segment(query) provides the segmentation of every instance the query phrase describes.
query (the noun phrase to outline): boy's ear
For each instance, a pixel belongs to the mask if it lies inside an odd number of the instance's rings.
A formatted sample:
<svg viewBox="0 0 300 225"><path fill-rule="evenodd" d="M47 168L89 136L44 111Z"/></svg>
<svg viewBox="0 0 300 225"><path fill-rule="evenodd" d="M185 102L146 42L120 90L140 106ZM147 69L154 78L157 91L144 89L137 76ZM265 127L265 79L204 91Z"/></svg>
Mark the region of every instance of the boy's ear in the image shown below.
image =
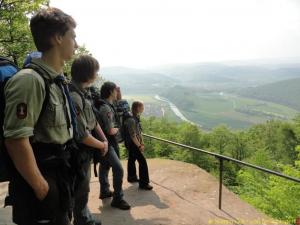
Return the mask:
<svg viewBox="0 0 300 225"><path fill-rule="evenodd" d="M62 35L58 34L54 34L56 35L52 36L51 41L52 46L59 45L61 44L63 39Z"/></svg>

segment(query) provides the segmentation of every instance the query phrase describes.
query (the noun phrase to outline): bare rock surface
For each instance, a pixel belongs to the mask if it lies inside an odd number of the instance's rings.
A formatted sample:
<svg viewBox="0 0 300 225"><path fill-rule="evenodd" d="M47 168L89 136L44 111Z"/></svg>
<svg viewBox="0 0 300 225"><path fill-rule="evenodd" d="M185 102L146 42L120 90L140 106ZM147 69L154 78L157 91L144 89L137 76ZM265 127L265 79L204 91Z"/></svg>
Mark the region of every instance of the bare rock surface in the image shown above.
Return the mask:
<svg viewBox="0 0 300 225"><path fill-rule="evenodd" d="M100 218L103 225L177 225L242 224L260 225L265 224L282 224L261 213L251 206L243 201L236 195L223 186L222 210L218 210L218 195L219 185L218 180L202 169L194 165L177 161L162 159L149 159L148 163L150 174L151 183L155 189L148 191L140 190L137 183L133 184L128 183L126 179L126 173L127 161L122 162L125 174L123 186L124 190L124 197L132 207L131 210L124 211L110 207L111 199L99 200L99 185L98 178L93 176L91 180L91 189L89 201L89 207L94 216ZM11 208L0 208L0 225L11 225ZM2 204L6 193L7 185L2 183L0 186L0 204ZM112 188L112 178L110 173L111 190Z"/></svg>

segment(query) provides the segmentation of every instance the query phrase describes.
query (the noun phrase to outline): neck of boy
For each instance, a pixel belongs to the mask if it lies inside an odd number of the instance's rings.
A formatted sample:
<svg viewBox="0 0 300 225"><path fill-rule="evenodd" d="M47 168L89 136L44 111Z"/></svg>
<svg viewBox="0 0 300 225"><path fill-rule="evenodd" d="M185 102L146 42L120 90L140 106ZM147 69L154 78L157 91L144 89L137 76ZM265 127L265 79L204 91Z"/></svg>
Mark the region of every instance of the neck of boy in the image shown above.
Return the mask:
<svg viewBox="0 0 300 225"><path fill-rule="evenodd" d="M45 52L42 55L42 59L45 63L46 64L59 74L62 74L63 70L64 62L64 60L63 60L54 52L50 50L51 51Z"/></svg>
<svg viewBox="0 0 300 225"><path fill-rule="evenodd" d="M113 104L113 97L109 96L111 97L109 97L106 99L108 103L109 102L111 104Z"/></svg>

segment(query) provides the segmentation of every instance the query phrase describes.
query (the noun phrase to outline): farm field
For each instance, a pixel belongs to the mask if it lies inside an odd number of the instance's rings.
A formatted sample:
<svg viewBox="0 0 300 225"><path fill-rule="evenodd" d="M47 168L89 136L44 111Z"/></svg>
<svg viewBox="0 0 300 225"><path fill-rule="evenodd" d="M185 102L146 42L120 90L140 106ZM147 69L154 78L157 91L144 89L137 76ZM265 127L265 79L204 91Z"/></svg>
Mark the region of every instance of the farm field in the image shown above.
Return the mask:
<svg viewBox="0 0 300 225"><path fill-rule="evenodd" d="M184 94L179 92L172 96L164 96L177 106L178 108L184 116L195 123L200 125L204 129L210 129L221 124L225 124L234 129L243 129L255 124L261 123L271 119L290 120L294 118L299 112L295 110L285 106L269 102L246 98L223 93L194 93L193 96ZM130 103L135 100L142 100L145 104L145 116L165 117L171 120L179 121L179 120L166 102L162 102L154 98L155 95L148 94L150 95L132 95L124 96Z"/></svg>
<svg viewBox="0 0 300 225"><path fill-rule="evenodd" d="M196 94L194 98L188 98L193 108L182 107L176 101L176 97L173 101L185 116L194 122L201 124L203 128L210 129L220 124L225 124L232 128L240 129L249 127L250 125L261 123L271 119L290 120L294 118L299 112L295 110L285 106L269 102L246 98L233 95L229 95L222 93L200 94Z"/></svg>

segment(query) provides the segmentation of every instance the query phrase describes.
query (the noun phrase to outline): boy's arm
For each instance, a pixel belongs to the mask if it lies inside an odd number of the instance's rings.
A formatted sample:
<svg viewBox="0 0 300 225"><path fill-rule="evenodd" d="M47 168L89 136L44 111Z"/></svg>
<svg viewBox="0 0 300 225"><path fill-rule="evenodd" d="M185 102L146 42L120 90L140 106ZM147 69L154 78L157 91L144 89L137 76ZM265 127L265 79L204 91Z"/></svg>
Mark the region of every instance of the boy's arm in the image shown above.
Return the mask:
<svg viewBox="0 0 300 225"><path fill-rule="evenodd" d="M49 187L47 182L41 173L37 165L35 157L31 145L29 141L29 137L33 136L34 126L38 120L45 97L45 87L44 82L39 75L34 75L32 70L26 69L21 71L8 81L5 87L5 98L6 102L4 122L4 131L5 143L8 152L17 170L34 191L37 198L41 200L47 195Z"/></svg>

